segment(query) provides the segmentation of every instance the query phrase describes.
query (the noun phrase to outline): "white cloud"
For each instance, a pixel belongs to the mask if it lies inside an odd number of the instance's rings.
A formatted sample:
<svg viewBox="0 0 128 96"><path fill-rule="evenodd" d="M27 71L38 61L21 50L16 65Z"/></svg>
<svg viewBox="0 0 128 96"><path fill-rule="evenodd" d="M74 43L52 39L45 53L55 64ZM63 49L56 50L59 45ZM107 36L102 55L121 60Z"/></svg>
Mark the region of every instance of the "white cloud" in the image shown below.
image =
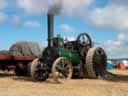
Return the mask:
<svg viewBox="0 0 128 96"><path fill-rule="evenodd" d="M60 27L63 31L64 29L64 32L73 32L74 30L75 29L71 26L67 24L61 24Z"/></svg>
<svg viewBox="0 0 128 96"><path fill-rule="evenodd" d="M114 40L108 40L104 42L103 49L104 48L107 54L108 58L116 58L117 57L117 58L120 57L124 53L124 50L121 52L121 50L120 49L122 49L122 45L123 45L122 42L119 41L117 40L117 41L116 40L114 41ZM122 53L122 54L121 53ZM120 56L119 55L120 55Z"/></svg>
<svg viewBox="0 0 128 96"><path fill-rule="evenodd" d="M98 28L105 30L110 30L118 32L127 32L128 30L128 17L127 19L128 15L128 7L120 6L122 7L120 7L116 5L111 5L113 6L108 6L104 8L97 8L91 12L90 13L89 17L91 22Z"/></svg>
<svg viewBox="0 0 128 96"><path fill-rule="evenodd" d="M41 25L39 22L35 21L26 21L25 23L24 21L24 26L31 27L40 27Z"/></svg>
<svg viewBox="0 0 128 96"><path fill-rule="evenodd" d="M23 26L28 27L40 27L41 25L41 23L37 21L23 21L21 17L16 15L17 16L10 16L10 18L7 14L0 12L0 24L8 23L10 25L14 27L19 27Z"/></svg>
<svg viewBox="0 0 128 96"><path fill-rule="evenodd" d="M128 5L128 0L122 0L124 1L120 0L112 0L112 3L117 5L126 6Z"/></svg>
<svg viewBox="0 0 128 96"><path fill-rule="evenodd" d="M119 35L117 40L109 40L105 41L103 47L106 51L109 58L112 58L110 57L115 58L123 58L128 57L128 53L127 55L128 51L128 38L127 40L123 38L125 37L123 36L125 35L121 34ZM127 34L126 36L128 36Z"/></svg>
<svg viewBox="0 0 128 96"><path fill-rule="evenodd" d="M0 10L2 10L6 8L7 8L8 4L7 0L0 0Z"/></svg>
<svg viewBox="0 0 128 96"><path fill-rule="evenodd" d="M118 39L122 41L122 40L125 41L123 40L128 40L127 37L127 35L123 33L119 33L118 35Z"/></svg>
<svg viewBox="0 0 128 96"><path fill-rule="evenodd" d="M75 41L77 39L74 37L64 37L65 42L68 41Z"/></svg>
<svg viewBox="0 0 128 96"><path fill-rule="evenodd" d="M47 12L48 8L48 1L46 0L17 0L17 2L18 6L24 10L25 12L35 14L42 14Z"/></svg>
<svg viewBox="0 0 128 96"><path fill-rule="evenodd" d="M128 10L127 12L128 8L128 0L112 0L111 5L107 5L102 8L96 8L89 12L88 18L89 18L91 24L95 26L97 28L104 31L110 31L119 32L117 33L118 35L116 40L108 40L104 42L103 46L107 53L109 57L114 57L112 58L120 57L118 58L122 57L126 57L127 56L128 58L128 38L127 40L128 34Z"/></svg>
<svg viewBox="0 0 128 96"><path fill-rule="evenodd" d="M8 21L8 15L4 14L5 13L0 13L0 23L6 23L4 22Z"/></svg>
<svg viewBox="0 0 128 96"><path fill-rule="evenodd" d="M78 15L76 16L81 15L82 15L86 13L86 9L88 9L91 4L92 4L93 0L62 0L62 4L63 2L62 7L62 14L74 15Z"/></svg>
<svg viewBox="0 0 128 96"><path fill-rule="evenodd" d="M115 40L107 40L105 43L105 45L110 45L107 47L118 47L122 45L122 42L118 40L113 41Z"/></svg>
<svg viewBox="0 0 128 96"><path fill-rule="evenodd" d="M55 11L56 10L60 11L60 14L67 15L74 15L72 14L79 15L76 13L81 13L81 14L85 13L85 9L87 9L91 4L93 0L74 0L76 1L72 0L17 0L17 3L20 9L21 7L25 12L30 13L37 15L46 14L48 11L49 10Z"/></svg>
<svg viewBox="0 0 128 96"><path fill-rule="evenodd" d="M128 8L128 0L112 0L111 5L109 5L109 4L105 6L102 8L96 8L89 12L89 18L92 24L96 26L98 28L106 31L106 30L118 32L127 32L128 30L128 10L127 12Z"/></svg>

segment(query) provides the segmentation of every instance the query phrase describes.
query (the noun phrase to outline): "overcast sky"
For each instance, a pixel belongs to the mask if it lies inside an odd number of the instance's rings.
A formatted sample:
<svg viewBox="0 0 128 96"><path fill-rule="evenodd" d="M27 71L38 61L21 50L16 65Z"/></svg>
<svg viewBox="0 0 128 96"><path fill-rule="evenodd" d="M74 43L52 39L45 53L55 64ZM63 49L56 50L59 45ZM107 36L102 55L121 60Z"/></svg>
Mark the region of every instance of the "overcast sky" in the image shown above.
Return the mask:
<svg viewBox="0 0 128 96"><path fill-rule="evenodd" d="M111 57L128 57L128 25L128 0L0 0L0 46L0 50L7 49L14 43L18 41L35 41L43 45L46 44L47 40L47 20L46 15L50 9L51 10L58 16L55 16L55 26L54 24L55 30L54 28L55 36L60 33L63 37L67 37L72 40L73 40L82 32L87 32L92 37L93 41L98 42L99 46L103 47L106 51L108 56Z"/></svg>

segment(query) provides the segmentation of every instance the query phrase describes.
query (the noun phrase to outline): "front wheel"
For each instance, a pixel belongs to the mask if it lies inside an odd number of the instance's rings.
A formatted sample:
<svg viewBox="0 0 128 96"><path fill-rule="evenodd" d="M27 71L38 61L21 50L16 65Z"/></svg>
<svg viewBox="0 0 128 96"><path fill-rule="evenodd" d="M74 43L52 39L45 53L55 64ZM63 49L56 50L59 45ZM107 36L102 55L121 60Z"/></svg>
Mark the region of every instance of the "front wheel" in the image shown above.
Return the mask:
<svg viewBox="0 0 128 96"><path fill-rule="evenodd" d="M52 71L52 75L54 80L58 83L62 83L63 80L67 80L71 79L73 73L73 69L72 64L69 59L68 59L64 57L59 57L61 58L56 59L54 63L53 62Z"/></svg>
<svg viewBox="0 0 128 96"><path fill-rule="evenodd" d="M47 69L47 65L43 63L40 59L38 59L38 58L34 60L31 64L30 73L32 77L33 78L38 81L44 81L48 78L49 74Z"/></svg>

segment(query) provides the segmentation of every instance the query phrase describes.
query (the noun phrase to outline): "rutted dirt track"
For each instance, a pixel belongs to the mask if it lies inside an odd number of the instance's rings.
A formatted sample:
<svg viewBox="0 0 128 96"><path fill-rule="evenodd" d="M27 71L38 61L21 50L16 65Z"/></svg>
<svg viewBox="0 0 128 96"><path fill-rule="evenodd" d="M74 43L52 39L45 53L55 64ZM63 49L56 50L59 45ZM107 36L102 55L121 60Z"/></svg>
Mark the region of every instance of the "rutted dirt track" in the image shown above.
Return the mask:
<svg viewBox="0 0 128 96"><path fill-rule="evenodd" d="M64 84L56 84L51 80L49 80L45 82L36 82L32 80L30 79L32 78L23 77L19 77L21 78L12 75L2 74L0 74L0 96L128 96L128 70L126 71L113 70L113 71L111 72L115 74L111 76L109 76L108 80L99 80L87 79L79 80L81 79L72 80L64 82Z"/></svg>

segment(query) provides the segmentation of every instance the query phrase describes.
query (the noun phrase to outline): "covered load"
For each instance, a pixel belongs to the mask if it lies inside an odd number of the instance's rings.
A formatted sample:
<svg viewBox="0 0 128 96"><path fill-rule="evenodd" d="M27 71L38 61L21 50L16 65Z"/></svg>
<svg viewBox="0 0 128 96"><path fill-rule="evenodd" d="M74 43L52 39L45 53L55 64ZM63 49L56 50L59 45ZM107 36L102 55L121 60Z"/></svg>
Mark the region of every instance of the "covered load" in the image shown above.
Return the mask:
<svg viewBox="0 0 128 96"><path fill-rule="evenodd" d="M10 47L9 51L12 56L34 56L38 57L42 54L43 48L43 47L39 45L39 44L34 42L22 41L23 42L18 42L14 44Z"/></svg>
<svg viewBox="0 0 128 96"><path fill-rule="evenodd" d="M7 50L0 50L0 56L10 56L11 55L9 51Z"/></svg>

